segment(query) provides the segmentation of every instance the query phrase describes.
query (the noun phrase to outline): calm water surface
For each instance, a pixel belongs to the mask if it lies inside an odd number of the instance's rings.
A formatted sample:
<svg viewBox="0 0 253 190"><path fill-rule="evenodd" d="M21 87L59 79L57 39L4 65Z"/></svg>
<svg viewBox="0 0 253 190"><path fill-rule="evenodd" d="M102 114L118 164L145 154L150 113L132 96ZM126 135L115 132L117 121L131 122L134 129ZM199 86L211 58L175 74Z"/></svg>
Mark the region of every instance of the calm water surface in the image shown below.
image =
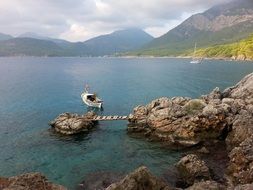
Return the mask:
<svg viewBox="0 0 253 190"><path fill-rule="evenodd" d="M245 63L217 61L206 61L201 65L190 64L188 59L171 59L167 58L155 59L141 58L137 59L111 58L0 58L0 176L11 176L25 172L36 171L42 172L52 181L66 186L72 189L79 182L89 173L101 171L128 172L141 165L147 165L155 175L162 175L170 165L174 164L180 156L180 152L170 151L158 143L151 143L141 139L130 137L126 134L126 121L108 122L103 122L90 134L66 137L55 134L48 126L48 122L63 112L74 112L82 114L88 110L79 98L85 83L90 84L92 90L98 93L105 103L102 114L128 115L137 104L145 104L156 98L163 96L182 96L197 97L210 91L217 86L222 89L233 84L238 81L245 75L253 71L253 63Z"/></svg>

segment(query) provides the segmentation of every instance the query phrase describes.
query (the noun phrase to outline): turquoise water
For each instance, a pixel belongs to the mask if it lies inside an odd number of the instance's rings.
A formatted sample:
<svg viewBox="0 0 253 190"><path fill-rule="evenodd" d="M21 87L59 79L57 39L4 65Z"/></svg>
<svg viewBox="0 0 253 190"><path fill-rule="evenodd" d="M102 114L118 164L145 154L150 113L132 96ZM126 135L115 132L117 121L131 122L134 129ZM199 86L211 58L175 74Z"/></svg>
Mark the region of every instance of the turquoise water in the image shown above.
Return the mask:
<svg viewBox="0 0 253 190"><path fill-rule="evenodd" d="M126 134L126 121L108 122L103 122L89 134L66 137L56 134L48 127L48 122L63 112L70 112L83 113L88 111L81 101L80 96L85 83L90 84L91 88L105 101L104 108L101 114L126 115L138 104L145 104L153 99L163 96L182 96L197 97L210 91L217 86L222 89L233 84L238 81L245 75L253 71L253 63L247 63L238 64L234 62L216 61L206 61L201 65L190 64L188 59L176 59L162 58L158 59L138 58L129 59L119 58L0 58L0 176L11 176L25 172L36 171L42 172L52 181L73 188L88 174L99 171L128 172L141 165L147 165L156 175L162 175L170 165L174 164L180 156L180 152L172 151L167 149L158 143L150 143L145 140L131 137Z"/></svg>

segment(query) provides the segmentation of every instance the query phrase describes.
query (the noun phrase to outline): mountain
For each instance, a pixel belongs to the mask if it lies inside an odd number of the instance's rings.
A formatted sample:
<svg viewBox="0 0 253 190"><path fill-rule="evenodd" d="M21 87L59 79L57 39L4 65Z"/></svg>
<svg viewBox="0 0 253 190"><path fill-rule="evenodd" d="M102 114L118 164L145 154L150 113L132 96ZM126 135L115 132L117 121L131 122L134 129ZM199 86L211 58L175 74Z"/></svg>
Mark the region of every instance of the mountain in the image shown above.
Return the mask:
<svg viewBox="0 0 253 190"><path fill-rule="evenodd" d="M99 36L86 41L83 43L86 49L87 48L88 50L88 54L92 56L112 55L116 53L131 51L141 47L145 44L152 41L153 37L142 30L141 29L131 28L133 29L128 29L116 31L110 34L106 35Z"/></svg>
<svg viewBox="0 0 253 190"><path fill-rule="evenodd" d="M3 41L0 41L0 56L61 56L65 53L63 49L53 42L49 41L36 39L30 38L14 38Z"/></svg>
<svg viewBox="0 0 253 190"><path fill-rule="evenodd" d="M65 47L71 44L71 42L65 41L67 40L52 38L44 36L31 32L27 32L25 33L24 33L18 36L18 38L30 38L42 40L45 40L53 42L59 45L60 46Z"/></svg>
<svg viewBox="0 0 253 190"><path fill-rule="evenodd" d="M13 38L11 35L7 35L7 34L0 33L0 41L7 40Z"/></svg>
<svg viewBox="0 0 253 190"><path fill-rule="evenodd" d="M167 33L160 37L155 39L151 42L143 47L140 51L136 52L140 55L178 55L184 52L193 48L195 42L197 41L198 47L207 47L211 45L215 45L219 44L230 43L242 39L246 37L253 32L253 0L237 0L228 3L215 6L211 8L203 13L193 15L175 28L171 30Z"/></svg>
<svg viewBox="0 0 253 190"><path fill-rule="evenodd" d="M122 52L130 51L139 48L153 39L154 38L142 30L136 29L128 29L124 30L116 31L110 34L106 35L99 36L91 39L84 42L78 42L74 43L59 39L57 39L41 36L34 33L26 33L21 35L16 38L7 38L6 40L0 41L0 56L95 56L114 55L115 53Z"/></svg>
<svg viewBox="0 0 253 190"><path fill-rule="evenodd" d="M200 57L223 58L233 59L240 60L253 60L253 32L249 37L236 43L234 43L223 45L217 45L212 47L201 49L199 49L196 53L196 55Z"/></svg>

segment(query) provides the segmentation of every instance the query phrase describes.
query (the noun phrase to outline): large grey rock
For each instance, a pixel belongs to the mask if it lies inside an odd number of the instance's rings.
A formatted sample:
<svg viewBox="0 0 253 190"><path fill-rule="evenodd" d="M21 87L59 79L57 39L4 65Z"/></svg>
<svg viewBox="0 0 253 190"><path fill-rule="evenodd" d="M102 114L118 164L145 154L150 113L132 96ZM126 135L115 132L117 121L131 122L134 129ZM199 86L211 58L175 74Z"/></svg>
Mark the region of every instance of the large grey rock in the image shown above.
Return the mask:
<svg viewBox="0 0 253 190"><path fill-rule="evenodd" d="M127 175L125 178L118 182L110 185L110 186L105 189L107 190L170 190L174 189L170 187L161 180L152 175L146 167L140 167L133 172Z"/></svg>
<svg viewBox="0 0 253 190"><path fill-rule="evenodd" d="M194 183L193 185L185 189L188 190L225 190L225 186L222 185L216 182L211 180L206 180L208 181L203 181Z"/></svg>
<svg viewBox="0 0 253 190"><path fill-rule="evenodd" d="M90 112L86 113L88 114L82 115L83 116L77 114L65 113L61 114L54 120L49 123L55 130L55 131L65 135L70 135L79 133L83 132L87 132L95 126L96 122L92 121L92 119L95 115L94 113Z"/></svg>
<svg viewBox="0 0 253 190"><path fill-rule="evenodd" d="M60 185L52 184L54 183L49 182L45 176L39 173L27 173L21 175L8 178L0 178L0 189L7 190L67 190L66 188Z"/></svg>
<svg viewBox="0 0 253 190"><path fill-rule="evenodd" d="M203 180L207 180L211 179L211 177L209 169L206 165L207 164L196 155L194 154L190 154L182 158L181 159L176 165L177 168L179 173L182 178L188 185L192 185L196 182Z"/></svg>

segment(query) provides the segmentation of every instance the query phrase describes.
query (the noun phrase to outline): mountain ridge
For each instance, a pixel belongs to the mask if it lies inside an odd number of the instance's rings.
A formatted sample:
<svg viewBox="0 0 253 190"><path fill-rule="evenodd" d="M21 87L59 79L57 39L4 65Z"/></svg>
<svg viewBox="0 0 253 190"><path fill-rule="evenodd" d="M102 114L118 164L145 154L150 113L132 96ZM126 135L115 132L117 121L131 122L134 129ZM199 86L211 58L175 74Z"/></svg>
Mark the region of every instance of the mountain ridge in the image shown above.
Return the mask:
<svg viewBox="0 0 253 190"><path fill-rule="evenodd" d="M162 55L160 56L172 55L176 56L181 54L193 47L196 41L200 47L206 47L212 45L233 42L247 37L253 30L253 2L249 0L244 0L240 2L234 1L224 4L215 6L209 9L204 12L193 15L187 19L179 25L160 37L155 39L138 51L137 50L136 54L141 55Z"/></svg>

